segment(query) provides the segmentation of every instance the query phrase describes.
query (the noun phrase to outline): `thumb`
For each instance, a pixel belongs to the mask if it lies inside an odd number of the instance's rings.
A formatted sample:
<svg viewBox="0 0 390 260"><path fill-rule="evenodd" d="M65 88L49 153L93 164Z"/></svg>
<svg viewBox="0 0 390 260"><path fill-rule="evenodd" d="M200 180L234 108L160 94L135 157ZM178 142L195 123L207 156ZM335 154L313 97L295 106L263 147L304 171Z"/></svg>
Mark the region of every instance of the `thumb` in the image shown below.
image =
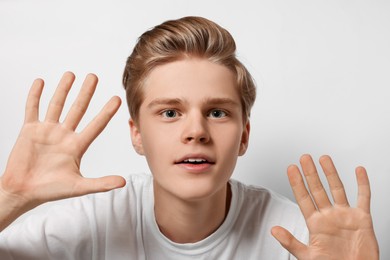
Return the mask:
<svg viewBox="0 0 390 260"><path fill-rule="evenodd" d="M74 193L75 196L80 196L93 193L104 192L108 191L125 186L126 182L126 181L123 177L119 176L113 176L115 175L111 176L107 176L98 178L81 178L80 182L78 184L75 188Z"/></svg>
<svg viewBox="0 0 390 260"><path fill-rule="evenodd" d="M307 248L307 246L299 241L288 231L286 229L279 226L276 226L271 229L271 233L278 242L287 250L298 259L299 259L303 258L306 254Z"/></svg>

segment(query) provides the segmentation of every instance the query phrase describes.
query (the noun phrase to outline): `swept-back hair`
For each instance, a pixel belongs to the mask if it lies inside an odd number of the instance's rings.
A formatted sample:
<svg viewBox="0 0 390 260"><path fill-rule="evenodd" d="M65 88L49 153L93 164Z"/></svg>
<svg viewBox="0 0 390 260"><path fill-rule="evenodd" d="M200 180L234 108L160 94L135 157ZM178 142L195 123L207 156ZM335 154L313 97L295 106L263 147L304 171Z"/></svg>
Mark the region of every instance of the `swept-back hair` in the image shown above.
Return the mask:
<svg viewBox="0 0 390 260"><path fill-rule="evenodd" d="M244 121L246 122L250 115L250 112L256 97L256 91L255 84L250 74L243 64L236 58L236 47L234 39L228 31L217 24L207 19L200 17L185 17L180 19L167 21L147 31L139 37L133 51L127 60L123 76L123 84L126 91L127 102L131 118L138 123L139 115L139 109L144 99L143 92L143 87L145 80L152 70L157 66L189 57L203 58L226 67L234 73L236 80L236 85L240 95Z"/></svg>

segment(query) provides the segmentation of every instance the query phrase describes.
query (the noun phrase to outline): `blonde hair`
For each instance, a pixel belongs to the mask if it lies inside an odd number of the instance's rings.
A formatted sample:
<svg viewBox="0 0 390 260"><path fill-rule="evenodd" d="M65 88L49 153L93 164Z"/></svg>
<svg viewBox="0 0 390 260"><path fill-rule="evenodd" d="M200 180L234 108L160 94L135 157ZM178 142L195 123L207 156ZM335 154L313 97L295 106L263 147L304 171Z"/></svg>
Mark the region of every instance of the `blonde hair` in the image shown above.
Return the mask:
<svg viewBox="0 0 390 260"><path fill-rule="evenodd" d="M241 100L244 120L246 122L250 115L250 112L256 97L256 91L255 84L250 74L243 64L238 60L235 53L236 47L233 37L228 31L217 24L207 19L200 17L185 17L180 19L167 21L151 29L140 36L132 53L127 60L123 76L123 84L126 91L127 102L131 118L138 123L139 115L139 109L144 99L143 92L143 84L146 78L155 67L187 57L193 57L204 58L214 63L228 67L234 73Z"/></svg>

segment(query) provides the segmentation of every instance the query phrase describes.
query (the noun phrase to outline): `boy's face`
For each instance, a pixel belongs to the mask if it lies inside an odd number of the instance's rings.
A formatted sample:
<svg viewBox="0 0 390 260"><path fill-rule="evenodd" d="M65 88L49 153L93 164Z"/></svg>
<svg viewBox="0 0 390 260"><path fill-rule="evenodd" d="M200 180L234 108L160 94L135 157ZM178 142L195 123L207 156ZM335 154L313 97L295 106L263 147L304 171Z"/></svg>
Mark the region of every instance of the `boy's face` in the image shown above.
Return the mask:
<svg viewBox="0 0 390 260"><path fill-rule="evenodd" d="M237 157L244 154L248 143L249 131L249 122L243 125L242 110L238 89L235 85L234 74L224 66L212 63L204 59L191 58L173 62L156 67L147 78L144 87L144 100L139 111L139 122L130 121L133 145L139 154L145 155L154 178L156 196L167 194L187 200L196 200L204 198L224 190L236 164Z"/></svg>

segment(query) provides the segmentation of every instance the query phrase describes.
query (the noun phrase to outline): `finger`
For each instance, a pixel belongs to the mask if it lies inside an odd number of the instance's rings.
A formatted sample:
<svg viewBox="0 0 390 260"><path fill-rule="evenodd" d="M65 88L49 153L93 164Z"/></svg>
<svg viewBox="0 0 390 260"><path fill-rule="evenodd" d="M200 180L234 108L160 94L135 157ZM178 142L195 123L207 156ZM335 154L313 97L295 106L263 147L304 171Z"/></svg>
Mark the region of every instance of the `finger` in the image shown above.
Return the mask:
<svg viewBox="0 0 390 260"><path fill-rule="evenodd" d="M117 111L121 103L121 99L118 97L113 97L103 108L99 114L94 118L80 134L82 148L83 152L87 149L92 142L104 129Z"/></svg>
<svg viewBox="0 0 390 260"><path fill-rule="evenodd" d="M63 109L64 104L67 96L72 85L75 79L75 78L74 74L70 72L66 72L62 77L56 90L49 104L49 106L45 119L45 121L52 122L58 122Z"/></svg>
<svg viewBox="0 0 390 260"><path fill-rule="evenodd" d="M126 184L126 182L124 178L120 176L104 176L106 177L94 178L81 178L80 182L77 185L74 189L72 196L80 196L89 194L94 193L110 191L111 190L122 187Z"/></svg>
<svg viewBox="0 0 390 260"><path fill-rule="evenodd" d="M64 126L69 128L75 130L85 113L87 109L91 99L95 91L98 81L97 76L93 74L89 74L84 81L81 89L67 116L64 121Z"/></svg>
<svg viewBox="0 0 390 260"><path fill-rule="evenodd" d="M298 259L304 258L307 254L308 249L306 245L297 240L290 232L283 228L279 226L276 226L271 229L271 233L278 242L287 250Z"/></svg>
<svg viewBox="0 0 390 260"><path fill-rule="evenodd" d="M36 79L33 83L28 95L25 111L25 118L24 122L27 123L38 121L39 117L39 108L40 98L43 90L44 82L42 79Z"/></svg>
<svg viewBox="0 0 390 260"><path fill-rule="evenodd" d="M298 167L296 165L292 165L288 167L287 171L290 184L297 202L305 219L307 219L313 214L317 211L317 210L308 191L307 190L305 185L301 174Z"/></svg>
<svg viewBox="0 0 390 260"><path fill-rule="evenodd" d="M334 202L336 205L345 206L349 206L348 200L346 194L343 184L340 179L337 171L332 160L329 156L326 155L321 157L319 161L328 181L329 186Z"/></svg>
<svg viewBox="0 0 390 260"><path fill-rule="evenodd" d="M310 155L303 155L300 160L301 167L303 172L311 194L315 202L318 209L320 209L327 208L332 206L327 194L324 188L318 175L317 170L313 161Z"/></svg>
<svg viewBox="0 0 390 260"><path fill-rule="evenodd" d="M370 213L370 205L371 193L369 181L367 174L367 173L364 167L357 167L356 170L356 175L358 186L358 196L357 207L361 209L362 209L368 213Z"/></svg>

